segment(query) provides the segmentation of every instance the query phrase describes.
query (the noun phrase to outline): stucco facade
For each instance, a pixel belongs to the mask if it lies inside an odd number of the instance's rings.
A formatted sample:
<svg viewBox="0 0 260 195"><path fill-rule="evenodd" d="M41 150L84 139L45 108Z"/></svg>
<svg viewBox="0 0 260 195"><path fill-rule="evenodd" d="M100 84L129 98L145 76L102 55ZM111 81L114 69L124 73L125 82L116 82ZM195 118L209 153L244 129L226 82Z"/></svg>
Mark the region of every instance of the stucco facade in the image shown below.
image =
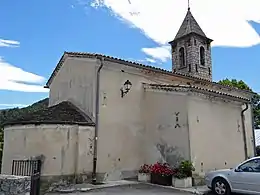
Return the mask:
<svg viewBox="0 0 260 195"><path fill-rule="evenodd" d="M4 149L2 163L2 174L11 174L12 168L12 161L20 159L29 159L43 155L43 164L41 172L42 176L72 175L80 173L91 173L92 169L92 153L93 131L93 127L74 125L63 125L44 124L40 125L17 125L6 127L4 134Z"/></svg>
<svg viewBox="0 0 260 195"><path fill-rule="evenodd" d="M100 123L99 127L97 152L98 156L97 167L97 172L104 176L105 179L115 179L133 176L136 172L141 164L146 163L153 163L159 160L165 160L169 161L173 164L177 162L181 159L189 159L195 164L196 172L203 172L218 168L223 168L233 166L241 161L245 158L242 130L241 117L241 112L245 101L240 99L232 100L224 95L219 98L214 98L217 94L206 95L195 93L190 93L181 91L171 92L160 90L145 89L145 83L150 83L172 85L194 83L196 82L189 78L182 78L175 76L142 70L111 61L105 60L100 75L100 113L99 117ZM64 88L59 87L59 78L63 77L67 79L67 83L77 77L77 73L80 72L80 67L85 66L96 71L100 65L100 60L96 59L86 61L76 58L68 57L69 60L61 67L59 75L56 75L50 86L50 103L56 103L65 99L70 100L70 96L62 96L62 99L57 98L53 101L53 90L56 94ZM230 90L229 88L215 84L204 85L198 82L196 85L209 90L215 90L229 95L249 98L250 94L237 90ZM254 152L252 141L252 131L251 106L245 113L246 136L248 153L252 157ZM132 86L129 92L122 98L120 93L120 89L126 80L131 81ZM75 95L73 101L83 109L84 105L81 107L81 96ZM95 79L96 72L90 74L86 74L85 77L91 75L92 83L95 83ZM65 71L61 74L62 68L67 69L69 66L74 67L74 71ZM95 100L95 93L89 93L87 99ZM75 82L74 94L81 89ZM66 94L73 94L69 86L65 86L67 90ZM90 78L80 78L77 82L84 82ZM176 117L178 117L179 126L175 128L176 122ZM211 158L216 155L222 156L218 158Z"/></svg>
<svg viewBox="0 0 260 195"><path fill-rule="evenodd" d="M145 90L145 106L143 114L145 119L145 128L146 130L144 136L145 142L144 146L144 150L145 162L151 164L158 161L162 161L170 163L171 165L175 165L181 161L185 159L190 160L189 134L188 123L188 106L188 96L184 93L169 92L161 90L155 90L147 88Z"/></svg>
<svg viewBox="0 0 260 195"><path fill-rule="evenodd" d="M83 111L90 117L93 118L95 110L95 101L94 97L95 91L95 73L98 66L95 59L78 58L77 60L67 59L63 66L60 70L57 75L58 79L55 79L55 82L52 83L52 87L50 88L49 99L49 105L52 106L57 104L65 100L68 100Z"/></svg>
<svg viewBox="0 0 260 195"><path fill-rule="evenodd" d="M197 171L202 172L208 171L214 169L229 168L234 167L245 159L241 119L241 104L237 104L234 102L227 103L220 100L214 101L210 101L206 99L195 97L189 99L189 118L191 153L191 158Z"/></svg>

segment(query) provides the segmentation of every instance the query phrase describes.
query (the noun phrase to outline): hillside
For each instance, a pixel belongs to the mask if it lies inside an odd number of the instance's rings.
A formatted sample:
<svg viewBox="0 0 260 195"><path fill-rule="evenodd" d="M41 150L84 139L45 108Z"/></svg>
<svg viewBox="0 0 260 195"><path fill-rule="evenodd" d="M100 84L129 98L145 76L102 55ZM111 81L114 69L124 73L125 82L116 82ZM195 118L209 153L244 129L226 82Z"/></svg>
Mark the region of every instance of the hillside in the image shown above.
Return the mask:
<svg viewBox="0 0 260 195"><path fill-rule="evenodd" d="M16 108L10 109L0 110L0 129L2 130L4 123L11 122L9 121L13 121L18 118L19 118L23 115L25 115L38 110L44 108L48 107L48 104L49 98L45 98L45 99L39 101L27 107L21 108Z"/></svg>

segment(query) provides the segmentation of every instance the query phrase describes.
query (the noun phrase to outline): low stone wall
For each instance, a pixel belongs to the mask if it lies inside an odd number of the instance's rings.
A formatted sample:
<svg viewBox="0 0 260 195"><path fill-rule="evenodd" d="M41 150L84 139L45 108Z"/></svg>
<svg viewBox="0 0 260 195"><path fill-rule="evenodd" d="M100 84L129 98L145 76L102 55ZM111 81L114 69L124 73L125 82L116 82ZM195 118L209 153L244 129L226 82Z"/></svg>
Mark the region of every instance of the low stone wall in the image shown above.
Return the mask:
<svg viewBox="0 0 260 195"><path fill-rule="evenodd" d="M0 195L29 195L30 193L31 177L27 176L23 176L5 175L0 175Z"/></svg>
<svg viewBox="0 0 260 195"><path fill-rule="evenodd" d="M192 177L193 182L193 186L201 186L205 185L205 176L204 176L201 174L193 174Z"/></svg>

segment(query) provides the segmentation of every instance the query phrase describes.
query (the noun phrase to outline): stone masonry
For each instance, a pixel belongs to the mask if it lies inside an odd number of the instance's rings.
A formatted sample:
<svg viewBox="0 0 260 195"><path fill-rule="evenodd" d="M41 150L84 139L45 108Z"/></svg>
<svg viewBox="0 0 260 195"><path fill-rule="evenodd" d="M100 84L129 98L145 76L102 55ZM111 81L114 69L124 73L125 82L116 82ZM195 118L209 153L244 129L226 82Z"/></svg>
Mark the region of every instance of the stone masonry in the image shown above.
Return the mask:
<svg viewBox="0 0 260 195"><path fill-rule="evenodd" d="M172 67L174 71L174 69L178 72L185 73L185 74L198 77L212 81L212 70L211 53L211 49L210 44L209 44L198 36L194 35L191 35L177 41L175 45L172 45ZM200 60L200 47L204 47L205 51L205 65L201 65ZM179 52L181 47L183 47L185 52L184 54L185 62L185 66L181 66L180 63L180 54Z"/></svg>
<svg viewBox="0 0 260 195"><path fill-rule="evenodd" d="M30 193L31 178L28 176L23 176L5 175L0 175L0 184L1 182L0 191L0 195L29 195Z"/></svg>
<svg viewBox="0 0 260 195"><path fill-rule="evenodd" d="M189 7L186 15L173 41L169 42L171 46L172 52L172 70L178 72L183 73L187 75L193 76L212 81L212 74L211 51L211 47L210 43L214 40L209 39L205 34L193 16Z"/></svg>

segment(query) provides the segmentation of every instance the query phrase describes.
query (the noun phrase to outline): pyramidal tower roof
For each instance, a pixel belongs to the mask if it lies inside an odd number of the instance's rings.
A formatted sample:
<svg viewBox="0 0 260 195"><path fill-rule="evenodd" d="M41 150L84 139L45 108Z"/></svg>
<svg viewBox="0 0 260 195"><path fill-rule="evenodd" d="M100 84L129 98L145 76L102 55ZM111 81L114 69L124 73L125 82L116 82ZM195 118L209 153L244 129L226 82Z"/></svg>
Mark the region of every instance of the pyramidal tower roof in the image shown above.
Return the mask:
<svg viewBox="0 0 260 195"><path fill-rule="evenodd" d="M194 33L198 35L208 39L203 31L193 16L190 10L190 8L189 7L186 15L182 23L180 28L175 37L174 40L176 40L185 36L189 34Z"/></svg>

